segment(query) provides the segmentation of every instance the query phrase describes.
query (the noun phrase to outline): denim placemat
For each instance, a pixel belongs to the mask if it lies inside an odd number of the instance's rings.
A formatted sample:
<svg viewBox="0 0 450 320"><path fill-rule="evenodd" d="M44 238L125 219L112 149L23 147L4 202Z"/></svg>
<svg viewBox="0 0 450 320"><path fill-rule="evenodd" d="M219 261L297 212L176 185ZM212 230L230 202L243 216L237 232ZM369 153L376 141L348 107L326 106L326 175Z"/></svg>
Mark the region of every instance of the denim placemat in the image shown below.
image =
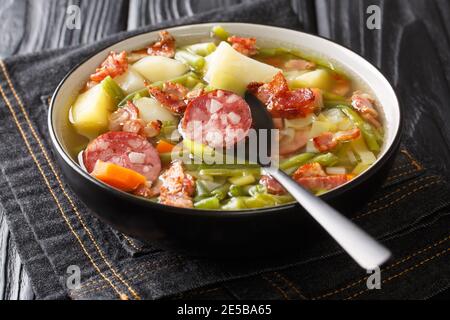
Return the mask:
<svg viewBox="0 0 450 320"><path fill-rule="evenodd" d="M449 260L448 255L449 225L448 208L450 197L448 177L418 145L405 141L385 184L372 198L365 208L356 213L349 213L357 223L388 245L394 251L394 257L382 270L383 288L379 290L368 292L365 283L366 274L329 239L321 236L299 253L294 251L291 258L247 261L216 261L185 256L162 250L151 244L145 244L121 234L95 219L66 184L54 160L47 125L48 98L66 73L80 61L102 47L142 30L152 30L178 24L213 21L234 21L264 23L301 30L297 16L284 0L264 1L244 4L142 29L131 33L122 33L91 45L11 58L0 63L0 168L0 209L4 210L20 255L29 275L37 298L112 299L153 299L166 297L269 298L357 298L362 297L425 298L433 295L448 287ZM68 266L77 266L81 272L81 287L70 291L66 284Z"/></svg>

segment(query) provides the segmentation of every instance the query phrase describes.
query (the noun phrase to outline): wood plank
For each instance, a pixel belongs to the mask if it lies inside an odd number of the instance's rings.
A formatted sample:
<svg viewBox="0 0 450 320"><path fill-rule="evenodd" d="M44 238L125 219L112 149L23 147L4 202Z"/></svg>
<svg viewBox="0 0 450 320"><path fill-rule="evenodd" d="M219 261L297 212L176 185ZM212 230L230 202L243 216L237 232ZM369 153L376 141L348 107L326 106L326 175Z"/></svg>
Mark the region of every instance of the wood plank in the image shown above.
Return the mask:
<svg viewBox="0 0 450 320"><path fill-rule="evenodd" d="M70 45L89 43L100 39L106 36L126 29L128 14L128 0L99 0L95 1L85 0L2 0L0 6L0 58L16 54L35 52L47 49L59 48ZM0 299L33 299L34 297L30 282L17 253L2 211L0 209ZM72 4L80 7L81 29L70 30L66 27L67 7Z"/></svg>
<svg viewBox="0 0 450 320"><path fill-rule="evenodd" d="M219 8L225 8L237 4L256 1L254 0L130 0L130 4L128 24L128 29L131 30L142 26L154 24L172 19L176 19ZM305 26L305 31L311 32L315 32L316 28L314 9L314 0L287 0L286 3L292 6L299 17L300 22Z"/></svg>

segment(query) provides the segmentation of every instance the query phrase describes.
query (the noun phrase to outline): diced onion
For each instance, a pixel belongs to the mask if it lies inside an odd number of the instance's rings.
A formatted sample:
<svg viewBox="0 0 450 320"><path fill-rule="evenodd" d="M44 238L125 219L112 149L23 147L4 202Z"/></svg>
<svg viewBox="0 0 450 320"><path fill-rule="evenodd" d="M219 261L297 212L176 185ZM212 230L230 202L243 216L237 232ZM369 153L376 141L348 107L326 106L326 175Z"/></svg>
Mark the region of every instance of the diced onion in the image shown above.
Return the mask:
<svg viewBox="0 0 450 320"><path fill-rule="evenodd" d="M308 141L306 145L306 152L311 153L318 153L319 151L315 146L315 145L312 139L308 140Z"/></svg>
<svg viewBox="0 0 450 320"><path fill-rule="evenodd" d="M128 155L128 157L132 163L137 164L143 164L145 160L145 155L144 153L130 152Z"/></svg>
<svg viewBox="0 0 450 320"><path fill-rule="evenodd" d="M339 123L345 118L343 112L336 108L333 108L326 111L325 110L325 115L329 122L330 121L332 123L337 124Z"/></svg>
<svg viewBox="0 0 450 320"><path fill-rule="evenodd" d="M327 174L333 175L346 174L346 168L344 167L328 167L325 169Z"/></svg>
<svg viewBox="0 0 450 320"><path fill-rule="evenodd" d="M221 103L214 99L211 99L210 101L209 112L211 113L215 113L222 108L223 105Z"/></svg>
<svg viewBox="0 0 450 320"><path fill-rule="evenodd" d="M228 117L231 123L235 125L239 123L241 119L241 117L237 114L233 112L230 112L228 115Z"/></svg>

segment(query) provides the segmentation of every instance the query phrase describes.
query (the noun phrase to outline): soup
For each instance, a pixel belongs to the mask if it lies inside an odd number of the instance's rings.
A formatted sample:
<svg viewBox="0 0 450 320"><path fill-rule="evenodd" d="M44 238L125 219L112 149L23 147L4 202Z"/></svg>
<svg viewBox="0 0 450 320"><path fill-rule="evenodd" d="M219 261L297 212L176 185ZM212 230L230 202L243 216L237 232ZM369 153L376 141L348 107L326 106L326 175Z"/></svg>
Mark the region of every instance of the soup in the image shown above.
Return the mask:
<svg viewBox="0 0 450 320"><path fill-rule="evenodd" d="M219 25L212 30L210 39L180 46L170 33L162 30L159 40L146 47L127 52L111 52L104 62L92 73L84 87L79 93L68 114L73 144L72 153L77 154L80 166L94 177L115 188L167 205L181 207L216 210L242 210L274 206L292 202L293 198L257 164L251 161L211 162L211 155L218 159L243 145L251 145L252 117L249 106L243 97L246 92L254 95L271 114L276 131L278 166L290 175L301 185L318 195L338 187L353 179L372 165L376 160L383 142L383 126L377 110L376 102L370 94L359 90L356 82L348 75L337 69L328 61L304 56L300 51L280 47L258 46L258 39L230 35Z"/></svg>

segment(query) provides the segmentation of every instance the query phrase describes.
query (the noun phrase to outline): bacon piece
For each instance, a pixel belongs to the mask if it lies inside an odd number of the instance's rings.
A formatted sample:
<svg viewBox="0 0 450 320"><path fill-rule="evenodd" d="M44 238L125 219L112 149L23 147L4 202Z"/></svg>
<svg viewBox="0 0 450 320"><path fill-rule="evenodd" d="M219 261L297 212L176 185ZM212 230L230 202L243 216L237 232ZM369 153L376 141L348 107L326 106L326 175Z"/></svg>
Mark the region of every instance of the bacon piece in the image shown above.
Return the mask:
<svg viewBox="0 0 450 320"><path fill-rule="evenodd" d="M337 73L332 73L332 77L334 80L334 85L331 91L335 94L338 95L342 96L346 96L350 90L351 87L351 83L349 79Z"/></svg>
<svg viewBox="0 0 450 320"><path fill-rule="evenodd" d="M284 63L283 69L287 71L291 71L296 70L300 71L307 70L312 70L316 68L316 64L313 62L302 59L291 59Z"/></svg>
<svg viewBox="0 0 450 320"><path fill-rule="evenodd" d="M304 187L310 190L316 191L323 190L329 190L347 182L349 178L346 174L338 175L332 175L328 176L323 170L319 163L309 163L311 164L306 164L297 169L293 176L296 181Z"/></svg>
<svg viewBox="0 0 450 320"><path fill-rule="evenodd" d="M343 142L353 140L359 138L361 133L359 128L354 128L349 130L336 132L337 133L328 132L324 132L319 135L313 139L314 144L317 149L321 152L326 152L335 148L339 143L339 142Z"/></svg>
<svg viewBox="0 0 450 320"><path fill-rule="evenodd" d="M279 183L279 182L272 177L268 175L262 175L260 179L259 183L263 185L267 188L267 191L272 194L281 195L286 194L287 192Z"/></svg>
<svg viewBox="0 0 450 320"><path fill-rule="evenodd" d="M135 190L133 192L135 195L147 198L153 198L159 195L160 191L160 186L158 183L159 180L157 180L154 186L151 182L147 182L144 184L140 186Z"/></svg>
<svg viewBox="0 0 450 320"><path fill-rule="evenodd" d="M174 38L168 31L164 30L165 31L160 31L159 35L160 39L149 47L147 51L148 55L157 56L163 56L171 58L174 57L175 53L175 40Z"/></svg>
<svg viewBox="0 0 450 320"><path fill-rule="evenodd" d="M235 36L232 36L228 37L227 41L232 44L232 47L237 51L247 56L252 56L258 53L258 49L256 46L256 38L248 38Z"/></svg>
<svg viewBox="0 0 450 320"><path fill-rule="evenodd" d="M372 124L377 128L381 127L381 124L378 119L379 115L377 111L374 106L375 105L375 101L372 96L366 93L363 93L359 91L355 91L351 97L351 101L352 107L360 113L362 117L368 121Z"/></svg>
<svg viewBox="0 0 450 320"><path fill-rule="evenodd" d="M315 162L313 163L309 163L302 166L297 169L293 175L293 179L297 180L300 178L326 176L326 174L319 163Z"/></svg>
<svg viewBox="0 0 450 320"><path fill-rule="evenodd" d="M122 131L124 126L127 121L132 120L138 120L139 113L139 109L130 101L128 101L126 106L122 107L124 108L119 108L109 116L109 127L110 131Z"/></svg>
<svg viewBox="0 0 450 320"><path fill-rule="evenodd" d="M123 132L127 132L134 133L142 135L145 126L145 122L141 119L130 119L132 120L127 120L123 125L122 130Z"/></svg>
<svg viewBox="0 0 450 320"><path fill-rule="evenodd" d="M195 99L196 98L204 94L205 92L206 91L202 88L198 88L191 91L186 94L185 99L188 102Z"/></svg>
<svg viewBox="0 0 450 320"><path fill-rule="evenodd" d="M335 148L338 144L338 141L334 138L334 134L331 132L323 132L318 136L313 138L313 142L316 148L321 152L325 152Z"/></svg>
<svg viewBox="0 0 450 320"><path fill-rule="evenodd" d="M195 188L193 177L185 173L181 161L174 161L169 168L161 175L160 179L162 183L160 190L159 202L163 204L179 207L189 208L193 207L192 195L193 195Z"/></svg>
<svg viewBox="0 0 450 320"><path fill-rule="evenodd" d="M344 173L339 175L334 175L322 177L310 177L300 178L296 181L305 188L315 191L326 190L330 190L335 188L347 182L349 178Z"/></svg>
<svg viewBox="0 0 450 320"><path fill-rule="evenodd" d="M174 113L180 114L184 112L187 106L186 102L184 100L188 92L188 89L182 85L177 83L167 82L163 84L163 88L161 89L157 87L149 87L149 91L152 96L156 99L164 106Z"/></svg>
<svg viewBox="0 0 450 320"><path fill-rule="evenodd" d="M288 84L282 73L280 72L268 83L250 83L248 86L248 90L267 106L268 111L272 114L273 117L278 117L291 119L292 118L304 117L313 112L319 106L320 100L320 95L318 91L313 91L312 89L304 88L293 90L289 90Z"/></svg>
<svg viewBox="0 0 450 320"><path fill-rule="evenodd" d="M151 138L155 137L155 136L159 135L160 132L162 127L162 122L159 120L153 120L149 122L148 122L144 128L143 129L143 133L146 137Z"/></svg>
<svg viewBox="0 0 450 320"><path fill-rule="evenodd" d="M90 80L94 82L99 83L108 76L110 76L113 78L122 74L126 72L128 68L127 53L124 51L118 54L112 51L111 51L109 55L103 63L97 68L95 73L90 76Z"/></svg>

